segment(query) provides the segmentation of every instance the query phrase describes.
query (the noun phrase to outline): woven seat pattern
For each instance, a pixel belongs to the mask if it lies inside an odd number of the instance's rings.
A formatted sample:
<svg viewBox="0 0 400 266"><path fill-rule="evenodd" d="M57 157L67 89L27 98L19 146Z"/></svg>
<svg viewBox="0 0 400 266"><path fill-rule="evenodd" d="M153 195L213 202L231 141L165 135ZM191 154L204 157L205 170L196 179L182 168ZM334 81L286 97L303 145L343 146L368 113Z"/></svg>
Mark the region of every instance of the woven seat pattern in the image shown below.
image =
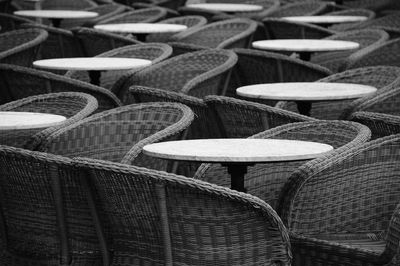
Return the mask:
<svg viewBox="0 0 400 266"><path fill-rule="evenodd" d="M359 112L352 113L349 119L356 122L363 124L369 127L372 133L372 139L375 139L391 135L400 133L400 116L381 113L370 112L362 111L357 111Z"/></svg>
<svg viewBox="0 0 400 266"><path fill-rule="evenodd" d="M98 102L98 112L114 108L121 105L121 103L116 96L106 89L83 82L44 71L34 69L3 64L0 64L0 87L2 98L1 97L2 103L13 101L30 96L47 93L58 92L81 92L89 94L95 97Z"/></svg>
<svg viewBox="0 0 400 266"><path fill-rule="evenodd" d="M384 9L391 4L392 0L383 0L379 1L369 0L344 0L343 3L343 5L351 8L359 8L368 9L374 11L378 11Z"/></svg>
<svg viewBox="0 0 400 266"><path fill-rule="evenodd" d="M105 19L98 22L97 24L106 24L129 23L148 23L155 22L162 19L166 16L167 12L163 8L157 7L151 7L153 8L148 8L131 11L125 12L121 14L118 14L110 18Z"/></svg>
<svg viewBox="0 0 400 266"><path fill-rule="evenodd" d="M59 125L46 128L25 129L13 130L2 130L0 136L0 141L1 145L5 145L24 148L33 150L43 140L49 135L57 130L82 119L92 114L97 108L97 100L92 96L87 94L72 92L61 92L63 93L44 94L32 96L8 103L0 106L0 111L29 112L42 113L46 113L64 116L68 118Z"/></svg>
<svg viewBox="0 0 400 266"><path fill-rule="evenodd" d="M0 63L5 63L17 65L27 66L31 66L32 63L36 58L37 53L40 46L47 38L48 34L46 31L38 29L25 29L21 30L10 31L0 34Z"/></svg>
<svg viewBox="0 0 400 266"><path fill-rule="evenodd" d="M99 212L104 214L110 225L105 234L111 236L109 247L112 265L166 265L257 265L290 265L290 250L287 233L276 214L268 204L250 195L229 190L203 182L162 172L99 161L80 159L77 164L91 173L91 182L100 199L97 205ZM134 203L140 201L140 205Z"/></svg>
<svg viewBox="0 0 400 266"><path fill-rule="evenodd" d="M398 204L400 197L399 192L400 184L398 179L399 171L399 163L400 135L394 135L372 141L345 151L337 151L326 157L322 157L304 165L290 177L284 188L278 209L285 224L290 228L291 238L296 265L331 265L383 265L390 261L397 251L399 240L399 226L398 222L399 210Z"/></svg>
<svg viewBox="0 0 400 266"><path fill-rule="evenodd" d="M148 103L144 104L129 105L102 112L82 120L70 126L57 131L50 135L38 148L38 150L70 157L86 157L124 163L137 165L155 169L166 170L167 166L167 162L153 157L147 156L142 153L143 146L150 143L180 138L180 134L189 126L193 119L193 113L188 107L177 103Z"/></svg>
<svg viewBox="0 0 400 266"><path fill-rule="evenodd" d="M276 17L297 16L307 16L318 15L324 12L327 8L327 4L321 1L322 2L316 1L310 1L308 2L297 2L295 3L282 6L275 11L271 13L268 17Z"/></svg>
<svg viewBox="0 0 400 266"><path fill-rule="evenodd" d="M394 39L400 37L400 11L398 10L392 14L366 21L358 25L358 28L374 28L381 29L387 31L390 35L392 39Z"/></svg>
<svg viewBox="0 0 400 266"><path fill-rule="evenodd" d="M357 146L369 140L371 133L367 127L359 124L345 121L314 121L310 122L292 123L280 126L251 136L251 138L263 138L286 139L309 141L324 143L331 145L335 148ZM267 202L274 208L276 208L281 190L291 174L299 167L307 161L276 162L272 162L264 164L260 163L249 167L245 179L245 186L249 194L256 196ZM218 164L202 164L199 168L194 177L215 184L230 187L230 176L227 172L226 167L223 167Z"/></svg>
<svg viewBox="0 0 400 266"><path fill-rule="evenodd" d="M32 23L35 22L29 19L13 15L4 13L0 13L0 33L19 29L19 26L24 23Z"/></svg>

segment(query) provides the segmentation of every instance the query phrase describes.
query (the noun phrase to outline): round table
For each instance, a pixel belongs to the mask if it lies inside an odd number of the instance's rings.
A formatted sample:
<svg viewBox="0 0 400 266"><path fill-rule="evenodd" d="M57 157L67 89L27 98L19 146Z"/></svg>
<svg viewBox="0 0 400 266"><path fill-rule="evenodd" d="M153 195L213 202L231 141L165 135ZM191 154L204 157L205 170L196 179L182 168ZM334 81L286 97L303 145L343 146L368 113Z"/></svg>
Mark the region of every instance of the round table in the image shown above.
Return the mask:
<svg viewBox="0 0 400 266"><path fill-rule="evenodd" d="M364 16L344 16L338 15L336 16L323 15L319 16L297 16L283 17L281 18L289 21L305 23L322 24L329 24L327 25L338 23L342 23L359 22L367 20L368 18Z"/></svg>
<svg viewBox="0 0 400 266"><path fill-rule="evenodd" d="M188 7L197 9L213 11L226 12L228 13L233 12L250 12L261 11L263 8L263 6L250 4L245 4L225 3L200 3L196 4L192 4L186 5Z"/></svg>
<svg viewBox="0 0 400 266"><path fill-rule="evenodd" d="M297 103L299 113L305 115L309 116L312 106L312 102L342 100L359 98L376 92L378 90L374 87L365 85L349 83L336 83L314 82L292 82L288 83L272 83L258 84L240 87L236 91L238 95L245 97L259 99L294 101Z"/></svg>
<svg viewBox="0 0 400 266"><path fill-rule="evenodd" d="M279 39L275 40L266 40L256 41L252 43L252 47L259 49L273 51L287 51L299 53L300 59L307 61L309 61L313 52L319 52L338 51L351 50L356 49L360 47L359 43L349 41L333 40L309 39Z"/></svg>
<svg viewBox="0 0 400 266"><path fill-rule="evenodd" d="M62 58L39 60L33 62L33 66L40 68L46 69L59 70L85 70L89 72L90 79L91 83L95 85L99 85L100 81L101 71L116 70L129 70L142 68L151 65L151 60L132 58L106 57L78 57L76 58Z"/></svg>
<svg viewBox="0 0 400 266"><path fill-rule="evenodd" d="M226 166L231 177L231 188L240 191L245 192L244 181L244 176L247 171L247 167L259 163L283 161L306 160L315 158L333 149L330 145L320 143L294 140L270 139L198 139L194 140L186 140L162 142L144 146L143 151L147 155L165 159L174 160L220 163L224 166Z"/></svg>
<svg viewBox="0 0 400 266"><path fill-rule="evenodd" d="M70 10L21 10L19 11L15 11L14 14L17 15L26 17L45 18L49 19L51 20L54 27L59 27L62 19L75 19L90 18L97 17L99 13L86 11Z"/></svg>
<svg viewBox="0 0 400 266"><path fill-rule="evenodd" d="M2 111L0 114L0 130L12 130L27 129L44 128L57 125L67 119L65 117L60 115L56 115L44 113L20 112Z"/></svg>
<svg viewBox="0 0 400 266"><path fill-rule="evenodd" d="M175 33L183 31L189 28L185 25L176 24L158 23L123 23L119 24L102 24L93 26L96 29L117 33L128 33L133 34L137 36L138 40L144 42L148 34L157 33Z"/></svg>

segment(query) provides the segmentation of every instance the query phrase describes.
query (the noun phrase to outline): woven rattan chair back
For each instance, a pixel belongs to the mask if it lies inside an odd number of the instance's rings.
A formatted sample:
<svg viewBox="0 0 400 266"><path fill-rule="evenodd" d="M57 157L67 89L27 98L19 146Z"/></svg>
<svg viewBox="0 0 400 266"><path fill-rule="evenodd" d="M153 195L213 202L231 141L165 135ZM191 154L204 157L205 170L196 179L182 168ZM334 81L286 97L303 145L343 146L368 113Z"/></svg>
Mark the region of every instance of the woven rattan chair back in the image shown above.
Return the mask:
<svg viewBox="0 0 400 266"><path fill-rule="evenodd" d="M25 265L29 266L40 265L102 265L101 254L95 228L88 204L87 198L80 182L83 178L83 174L74 167L72 162L67 158L41 153L24 150L6 146L0 146L0 185L2 192L1 202L2 248L0 259L0 265Z"/></svg>
<svg viewBox="0 0 400 266"><path fill-rule="evenodd" d="M166 44L158 43L149 43L147 44L143 44L131 45L118 48L109 51L96 56L97 57L113 57L134 58L151 60L153 64L164 60L169 57L172 53L172 48ZM102 73L100 80L100 86L107 89L111 90L114 85L118 87L121 86L125 79L137 70L121 70L117 71L107 71ZM91 80L87 71L67 71L66 76L83 81L88 82ZM114 84L117 82L118 80L118 84Z"/></svg>
<svg viewBox="0 0 400 266"><path fill-rule="evenodd" d="M196 29L192 29L178 35L173 36L173 41L193 44L211 48L223 48L227 49L232 48L246 48L249 46L257 26L257 22L246 19L238 18L236 19L232 19L211 23Z"/></svg>
<svg viewBox="0 0 400 266"><path fill-rule="evenodd" d="M70 30L62 29L35 23L36 24L31 23L27 24L21 24L20 28L33 28L46 30L48 34L48 38L41 44L41 49L38 57L42 59L54 58L77 57L82 57L83 53L79 44L73 34Z"/></svg>
<svg viewBox="0 0 400 266"><path fill-rule="evenodd" d="M382 10L389 6L393 1L394 0L384 0L380 1L368 0L344 0L342 4L346 7L353 8L357 8L368 9L373 11L377 11Z"/></svg>
<svg viewBox="0 0 400 266"><path fill-rule="evenodd" d="M369 127L372 133L372 139L375 139L387 136L396 134L400 134L400 116L381 113L370 112L362 111L358 111L350 115L349 119L351 120L365 125Z"/></svg>
<svg viewBox="0 0 400 266"><path fill-rule="evenodd" d="M2 103L13 101L30 96L47 93L58 92L81 92L89 94L95 97L98 102L98 112L114 108L121 105L120 101L109 91L103 88L94 85L69 78L48 72L35 69L3 64L0 64L0 87L2 98L1 97Z"/></svg>
<svg viewBox="0 0 400 266"><path fill-rule="evenodd" d="M97 24L106 24L129 23L147 23L159 21L165 17L167 13L165 9L158 7L150 7L152 8L147 8L125 12L121 14L116 15L110 18L105 19L98 22Z"/></svg>
<svg viewBox="0 0 400 266"><path fill-rule="evenodd" d="M267 18L263 20L266 33L269 39L319 39L323 38L328 37L334 34L335 32L320 26L305 23L293 22L282 19L274 18Z"/></svg>
<svg viewBox="0 0 400 266"><path fill-rule="evenodd" d="M92 57L109 51L124 46L142 43L129 37L125 37L121 35L84 27L78 27L71 30L80 44L82 50L85 56Z"/></svg>
<svg viewBox="0 0 400 266"><path fill-rule="evenodd" d="M400 75L400 68L391 66L375 66L373 67L368 67L349 70L335 74L319 80L321 82L330 82L351 83L369 85L377 88L379 93L380 90L385 91L390 90L398 85L398 79ZM354 100L341 100L339 101L330 101L314 102L312 106L311 116L320 119L343 119L351 113L356 110L352 107ZM297 112L297 108L295 103L282 101L277 103L276 107L286 109L292 111ZM358 100L362 101L363 98L359 98Z"/></svg>
<svg viewBox="0 0 400 266"><path fill-rule="evenodd" d="M328 8L328 4L321 1L311 1L307 2L298 2L282 6L275 11L271 13L268 17L276 17L297 16L307 16L318 15L325 12Z"/></svg>
<svg viewBox="0 0 400 266"><path fill-rule="evenodd" d="M110 237L108 248L112 265L134 264L139 265L153 264L166 265L230 265L234 264L247 265L290 265L290 247L287 234L276 214L268 204L250 195L233 191L204 182L158 171L94 160L80 159L75 162L81 169L89 172L90 182L98 196L96 206L108 226L104 226L105 235Z"/></svg>
<svg viewBox="0 0 400 266"><path fill-rule="evenodd" d="M2 130L0 136L0 144L5 145L24 148L34 150L41 142L44 139L53 132L59 129L74 123L92 114L97 108L97 100L92 96L87 94L74 92L63 92L59 93L43 94L28 97L2 105L0 105L0 111L27 112L42 113L46 113L65 116L67 119L60 124L46 128L37 128L9 130Z"/></svg>
<svg viewBox="0 0 400 266"><path fill-rule="evenodd" d="M31 66L33 61L35 60L41 44L48 38L48 34L45 30L39 29L23 29L19 30L11 31L0 34L0 63L4 63L16 65L27 66Z"/></svg>
<svg viewBox="0 0 400 266"><path fill-rule="evenodd" d="M197 97L202 98L206 95L213 94L223 94L229 80L231 70L237 61L237 57L232 51L211 49L191 53L183 54L169 59L136 72L131 75L120 88L113 87L113 91L123 102L127 101L129 86L136 85L151 87L166 90L178 92Z"/></svg>
<svg viewBox="0 0 400 266"><path fill-rule="evenodd" d="M0 13L0 33L19 29L19 26L24 23L32 23L35 22L29 19L13 15L4 13Z"/></svg>
<svg viewBox="0 0 400 266"><path fill-rule="evenodd" d="M46 9L65 10L80 10L88 8L96 7L97 5L94 1L90 0L71 0L67 1L59 0L43 0L40 5L41 9L48 10ZM35 9L35 6L36 2L32 1L23 1L19 0L17 1L13 1L13 6L18 10L30 10Z"/></svg>
<svg viewBox="0 0 400 266"><path fill-rule="evenodd" d="M334 16L334 15L353 16L362 16L367 17L366 21L358 22L340 23L332 25L328 27L330 30L341 31L345 31L353 29L359 29L361 25L365 24L363 23L368 23L367 21L370 21L375 18L376 15L374 11L366 9L344 9L346 10L335 11L324 14Z"/></svg>
<svg viewBox="0 0 400 266"><path fill-rule="evenodd" d="M354 62L359 60L362 58L372 50L384 43L389 39L389 35L385 31L376 29L366 29L360 30L347 31L333 35L324 39L331 40L336 40L351 41L359 43L360 45L359 49L348 51L340 51L332 52L318 53L311 58L311 61L322 66L326 67L335 73L346 70L348 66L354 64Z"/></svg>
<svg viewBox="0 0 400 266"><path fill-rule="evenodd" d="M367 127L357 123L342 121L314 121L308 122L292 123L284 125L253 135L251 138L264 138L287 139L309 141L324 143L332 145L335 149L341 147L351 147L355 145L359 145L369 140L371 133ZM289 177L299 166L303 165L307 161L293 161L289 162L272 162L264 164L258 164L248 168L248 172L245 176L245 185L247 192L262 199L275 208L282 188ZM215 164L202 164L199 168L194 177L212 183L228 187L230 186L230 176L225 167Z"/></svg>
<svg viewBox="0 0 400 266"><path fill-rule="evenodd" d="M398 11L392 14L381 17L366 21L358 25L358 28L374 28L381 29L386 31L390 34L392 39L394 39L400 37L400 10L398 10Z"/></svg>
<svg viewBox="0 0 400 266"><path fill-rule="evenodd" d="M161 170L167 170L168 166L167 161L147 156L142 153L143 146L150 143L181 138L183 131L189 126L193 119L193 113L189 107L176 103L146 103L142 104L135 104L117 108L96 114L70 126L53 133L38 148L38 150L70 157L86 157L130 164Z"/></svg>
<svg viewBox="0 0 400 266"><path fill-rule="evenodd" d="M302 166L291 175L282 192L277 210L290 229L295 261L303 266L305 261L311 265L323 260L325 265L345 265L349 263L353 265L384 265L396 254L399 243L398 205L400 200L399 164L400 158L400 134L378 139L347 150L339 149L328 156L317 159Z"/></svg>

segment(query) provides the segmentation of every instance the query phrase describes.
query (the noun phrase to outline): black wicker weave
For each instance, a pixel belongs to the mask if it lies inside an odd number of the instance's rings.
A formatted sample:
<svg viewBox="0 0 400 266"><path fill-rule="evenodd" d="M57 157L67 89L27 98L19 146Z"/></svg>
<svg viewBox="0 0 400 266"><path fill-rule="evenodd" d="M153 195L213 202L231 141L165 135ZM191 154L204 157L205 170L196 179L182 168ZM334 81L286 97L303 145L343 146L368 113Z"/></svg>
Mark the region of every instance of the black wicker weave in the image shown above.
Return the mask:
<svg viewBox="0 0 400 266"><path fill-rule="evenodd" d="M140 9L122 13L106 19L100 21L96 24L107 24L128 23L147 23L159 21L165 17L167 13L163 8L156 7L152 7L150 8Z"/></svg>
<svg viewBox="0 0 400 266"><path fill-rule="evenodd" d="M363 111L359 111L351 114L349 118L351 120L365 125L369 127L372 133L372 139L375 139L387 136L396 134L400 134L400 116L381 113L369 112Z"/></svg>
<svg viewBox="0 0 400 266"><path fill-rule="evenodd" d="M328 6L329 5L325 2L321 1L306 1L302 2L297 2L279 7L279 8L267 16L270 17L276 17L297 16L307 16L318 15L323 13L327 10Z"/></svg>
<svg viewBox="0 0 400 266"><path fill-rule="evenodd" d="M358 22L340 23L329 26L329 29L337 31L344 31L354 29L358 29L359 26L370 21L375 18L376 15L374 11L366 9L344 9L346 10L335 11L324 14L325 15L330 15L335 16L333 15L354 16L362 16L367 17L367 21Z"/></svg>
<svg viewBox="0 0 400 266"><path fill-rule="evenodd" d="M19 26L24 23L33 23L35 22L29 19L13 15L10 14L0 13L0 33L19 29Z"/></svg>

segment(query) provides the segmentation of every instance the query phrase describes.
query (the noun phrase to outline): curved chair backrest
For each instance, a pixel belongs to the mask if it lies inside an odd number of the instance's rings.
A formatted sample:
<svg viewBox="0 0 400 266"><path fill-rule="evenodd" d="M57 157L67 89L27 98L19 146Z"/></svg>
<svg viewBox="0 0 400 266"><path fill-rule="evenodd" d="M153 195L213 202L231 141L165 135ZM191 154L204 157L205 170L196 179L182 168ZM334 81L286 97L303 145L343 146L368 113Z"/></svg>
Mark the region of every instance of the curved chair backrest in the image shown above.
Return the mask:
<svg viewBox="0 0 400 266"><path fill-rule="evenodd" d="M0 137L0 144L34 150L38 144L49 135L59 129L74 123L92 114L98 108L97 100L92 96L84 93L70 92L62 92L60 93L42 94L28 97L1 105L0 106L0 111L26 112L45 113L60 115L66 117L67 119L61 123L47 128L36 128L9 130L2 130Z"/></svg>
<svg viewBox="0 0 400 266"><path fill-rule="evenodd" d="M339 51L333 52L317 53L316 55L312 56L311 61L322 66L326 67L336 73L337 72L344 71L348 65L352 65L354 61L358 61L359 59L363 57L371 51L385 42L389 39L389 35L385 31L376 29L365 29L361 30L346 31L336 34L324 39L331 40L336 40L351 41L359 43L360 45L359 49L348 51Z"/></svg>
<svg viewBox="0 0 400 266"><path fill-rule="evenodd" d="M133 85L138 85L178 92L201 98L209 94L223 94L230 75L230 71L237 61L237 57L232 51L226 50L210 49L191 53L183 54L169 59L136 72L131 75L120 88L114 88L113 92L124 102L127 96L129 87Z"/></svg>
<svg viewBox="0 0 400 266"><path fill-rule="evenodd" d="M142 43L131 38L120 35L90 28L82 27L78 27L71 30L80 44L82 50L85 56L92 57L117 48L130 45Z"/></svg>
<svg viewBox="0 0 400 266"><path fill-rule="evenodd" d="M247 48L251 41L257 26L257 22L246 19L239 18L235 19L232 19L220 21L208 24L199 28L192 29L178 35L173 36L173 41L194 44L212 48L222 48L226 49L238 47L239 48Z"/></svg>
<svg viewBox="0 0 400 266"><path fill-rule="evenodd" d="M164 60L169 57L172 53L172 48L166 44L158 43L149 43L145 44L130 45L118 48L109 51L98 55L95 57L113 57L134 58L151 60L153 64L157 63ZM121 86L125 79L127 77L137 70L121 70L119 71L106 71L101 74L100 85L102 87L110 90L114 86ZM86 82L90 82L88 71L68 71L65 75L72 78L81 80ZM117 82L118 80L118 84L114 84Z"/></svg>
<svg viewBox="0 0 400 266"><path fill-rule="evenodd" d="M161 170L167 170L167 161L147 156L142 153L143 145L166 140L179 139L183 131L189 126L193 119L193 113L189 107L176 103L146 103L129 105L102 112L82 120L74 124L57 131L50 135L38 148L38 150L70 157L86 157L130 164Z"/></svg>
<svg viewBox="0 0 400 266"><path fill-rule="evenodd" d="M29 19L18 16L13 15L4 13L0 13L0 33L19 29L19 26L24 23L34 23L34 21Z"/></svg>
<svg viewBox="0 0 400 266"><path fill-rule="evenodd" d="M2 253L0 260L2 265L35 265L39 262L43 265L71 265L71 261L81 263L85 265L101 265L102 261L99 243L85 192L82 187L83 172L77 170L70 159L53 155L29 151L6 146L0 146L0 170L1 176L0 185L2 192L1 203L2 229Z"/></svg>
<svg viewBox="0 0 400 266"><path fill-rule="evenodd" d="M358 111L351 114L349 118L351 120L365 125L369 127L372 133L372 139L375 139L387 136L396 134L400 134L400 116L381 113L370 112L362 111Z"/></svg>
<svg viewBox="0 0 400 266"><path fill-rule="evenodd" d="M375 46L370 50L358 58L349 63L348 68L357 68L361 67L382 65L391 66L396 66L400 67L400 53L398 53L400 46L400 39L396 39L383 43L379 43L381 44Z"/></svg>
<svg viewBox="0 0 400 266"><path fill-rule="evenodd" d="M278 265L290 265L290 245L287 231L282 225L280 219L268 204L250 195L233 191L204 182L158 171L84 158L74 161L81 171L88 171L89 182L94 185L98 200L96 205L99 213L102 213L107 226L103 226L105 234L110 236L110 241L104 243L109 245L108 249L113 262L132 262L136 265L158 264L163 265L233 265L267 265L271 262Z"/></svg>
<svg viewBox="0 0 400 266"><path fill-rule="evenodd" d="M343 10L330 12L325 14L325 15L329 15L333 16L337 15L342 16L340 15L347 16L363 16L367 18L367 20L366 21L358 22L340 23L329 26L329 29L337 31L345 31L353 29L359 29L361 25L370 21L375 18L376 15L374 11L366 9L345 9Z"/></svg>
<svg viewBox="0 0 400 266"><path fill-rule="evenodd" d="M168 42L168 46L169 44L173 49L173 57L179 55L186 53L195 52L201 50L205 50L210 48L206 47L189 43L175 42Z"/></svg>
<svg viewBox="0 0 400 266"><path fill-rule="evenodd" d="M390 5L393 1L391 0L373 1L375 0L344 0L343 2L343 6L353 8L357 8L368 9L374 11L378 11L384 9Z"/></svg>
<svg viewBox="0 0 400 266"><path fill-rule="evenodd" d="M217 11L209 10L205 10L191 7L185 6L183 6L178 8L178 12L183 16L201 16L207 19L208 22L212 22L214 16L224 15L224 13Z"/></svg>
<svg viewBox="0 0 400 266"><path fill-rule="evenodd" d="M239 87L247 85L266 83L287 82L309 82L318 80L332 74L332 72L325 68L315 64L280 54L252 49L242 49L238 48L233 50L238 56L238 62L234 68L232 77L226 95L232 97L237 97L236 90ZM272 104L276 101L268 101Z"/></svg>
<svg viewBox="0 0 400 266"><path fill-rule="evenodd" d="M82 57L83 53L79 44L71 31L65 29L57 28L36 23L26 23L21 24L21 28L33 28L46 30L48 34L48 38L41 44L41 48L39 54L41 59L55 58L76 57Z"/></svg>
<svg viewBox="0 0 400 266"><path fill-rule="evenodd" d="M391 36L391 38L395 38L400 37L400 11L398 11L393 14L388 15L370 20L364 22L358 25L358 28L375 28L384 30L388 32Z"/></svg>
<svg viewBox="0 0 400 266"><path fill-rule="evenodd" d="M305 23L293 22L287 20L275 18L267 18L263 20L264 26L269 39L319 39L331 36L336 33L334 31L315 25Z"/></svg>
<svg viewBox="0 0 400 266"><path fill-rule="evenodd" d="M30 96L47 93L56 92L81 92L89 94L95 97L98 102L98 112L114 108L121 105L120 101L109 91L103 88L94 85L69 78L48 72L35 69L4 64L0 64L0 87L2 98L2 103L13 101Z"/></svg>
<svg viewBox="0 0 400 266"><path fill-rule="evenodd" d="M90 0L70 0L66 1L62 0L45 0L40 4L42 5L42 9L54 9L59 10L57 9L74 10L79 10L96 7L97 5L94 1Z"/></svg>
<svg viewBox="0 0 400 266"><path fill-rule="evenodd" d="M400 68L391 66L375 66L371 67L368 67L349 70L335 74L319 80L319 82L328 82L351 83L369 85L378 89L377 94L380 90L385 91L390 90L397 86L400 73ZM314 102L312 106L311 115L313 117L321 119L343 119L352 112L351 110L354 100L339 100L337 101L330 101ZM295 103L289 102L278 102L277 107L297 112ZM355 101L363 101L363 97Z"/></svg>
<svg viewBox="0 0 400 266"><path fill-rule="evenodd" d="M137 22L146 23L155 22L160 20L164 18L166 16L167 12L163 8L157 7L153 7L149 8L141 9L122 13L106 19L100 21L96 24L106 24L129 23L139 23Z"/></svg>
<svg viewBox="0 0 400 266"><path fill-rule="evenodd" d="M268 17L276 17L297 16L307 16L318 15L325 12L328 8L328 4L321 1L310 1L308 2L304 2L294 3L279 7L276 11L272 12Z"/></svg>
<svg viewBox="0 0 400 266"><path fill-rule="evenodd" d="M313 121L309 122L292 123L284 125L253 135L251 138L263 138L286 139L309 141L324 143L331 145L336 149L338 148L347 149L354 146L358 146L369 140L371 133L367 127L357 123L345 121ZM258 197L265 201L275 208L282 188L289 177L299 166L303 165L306 161L279 162L272 162L264 164L258 164L248 168L248 172L245 176L245 186L248 193ZM226 168L216 164L202 164L199 168L194 177L212 183L230 187L230 176L227 172Z"/></svg>
<svg viewBox="0 0 400 266"><path fill-rule="evenodd" d="M39 29L24 29L20 30L11 31L0 34L0 63L4 63L16 65L26 66L30 67L32 63L36 58L37 54L41 44L48 38L48 34L45 30Z"/></svg>

